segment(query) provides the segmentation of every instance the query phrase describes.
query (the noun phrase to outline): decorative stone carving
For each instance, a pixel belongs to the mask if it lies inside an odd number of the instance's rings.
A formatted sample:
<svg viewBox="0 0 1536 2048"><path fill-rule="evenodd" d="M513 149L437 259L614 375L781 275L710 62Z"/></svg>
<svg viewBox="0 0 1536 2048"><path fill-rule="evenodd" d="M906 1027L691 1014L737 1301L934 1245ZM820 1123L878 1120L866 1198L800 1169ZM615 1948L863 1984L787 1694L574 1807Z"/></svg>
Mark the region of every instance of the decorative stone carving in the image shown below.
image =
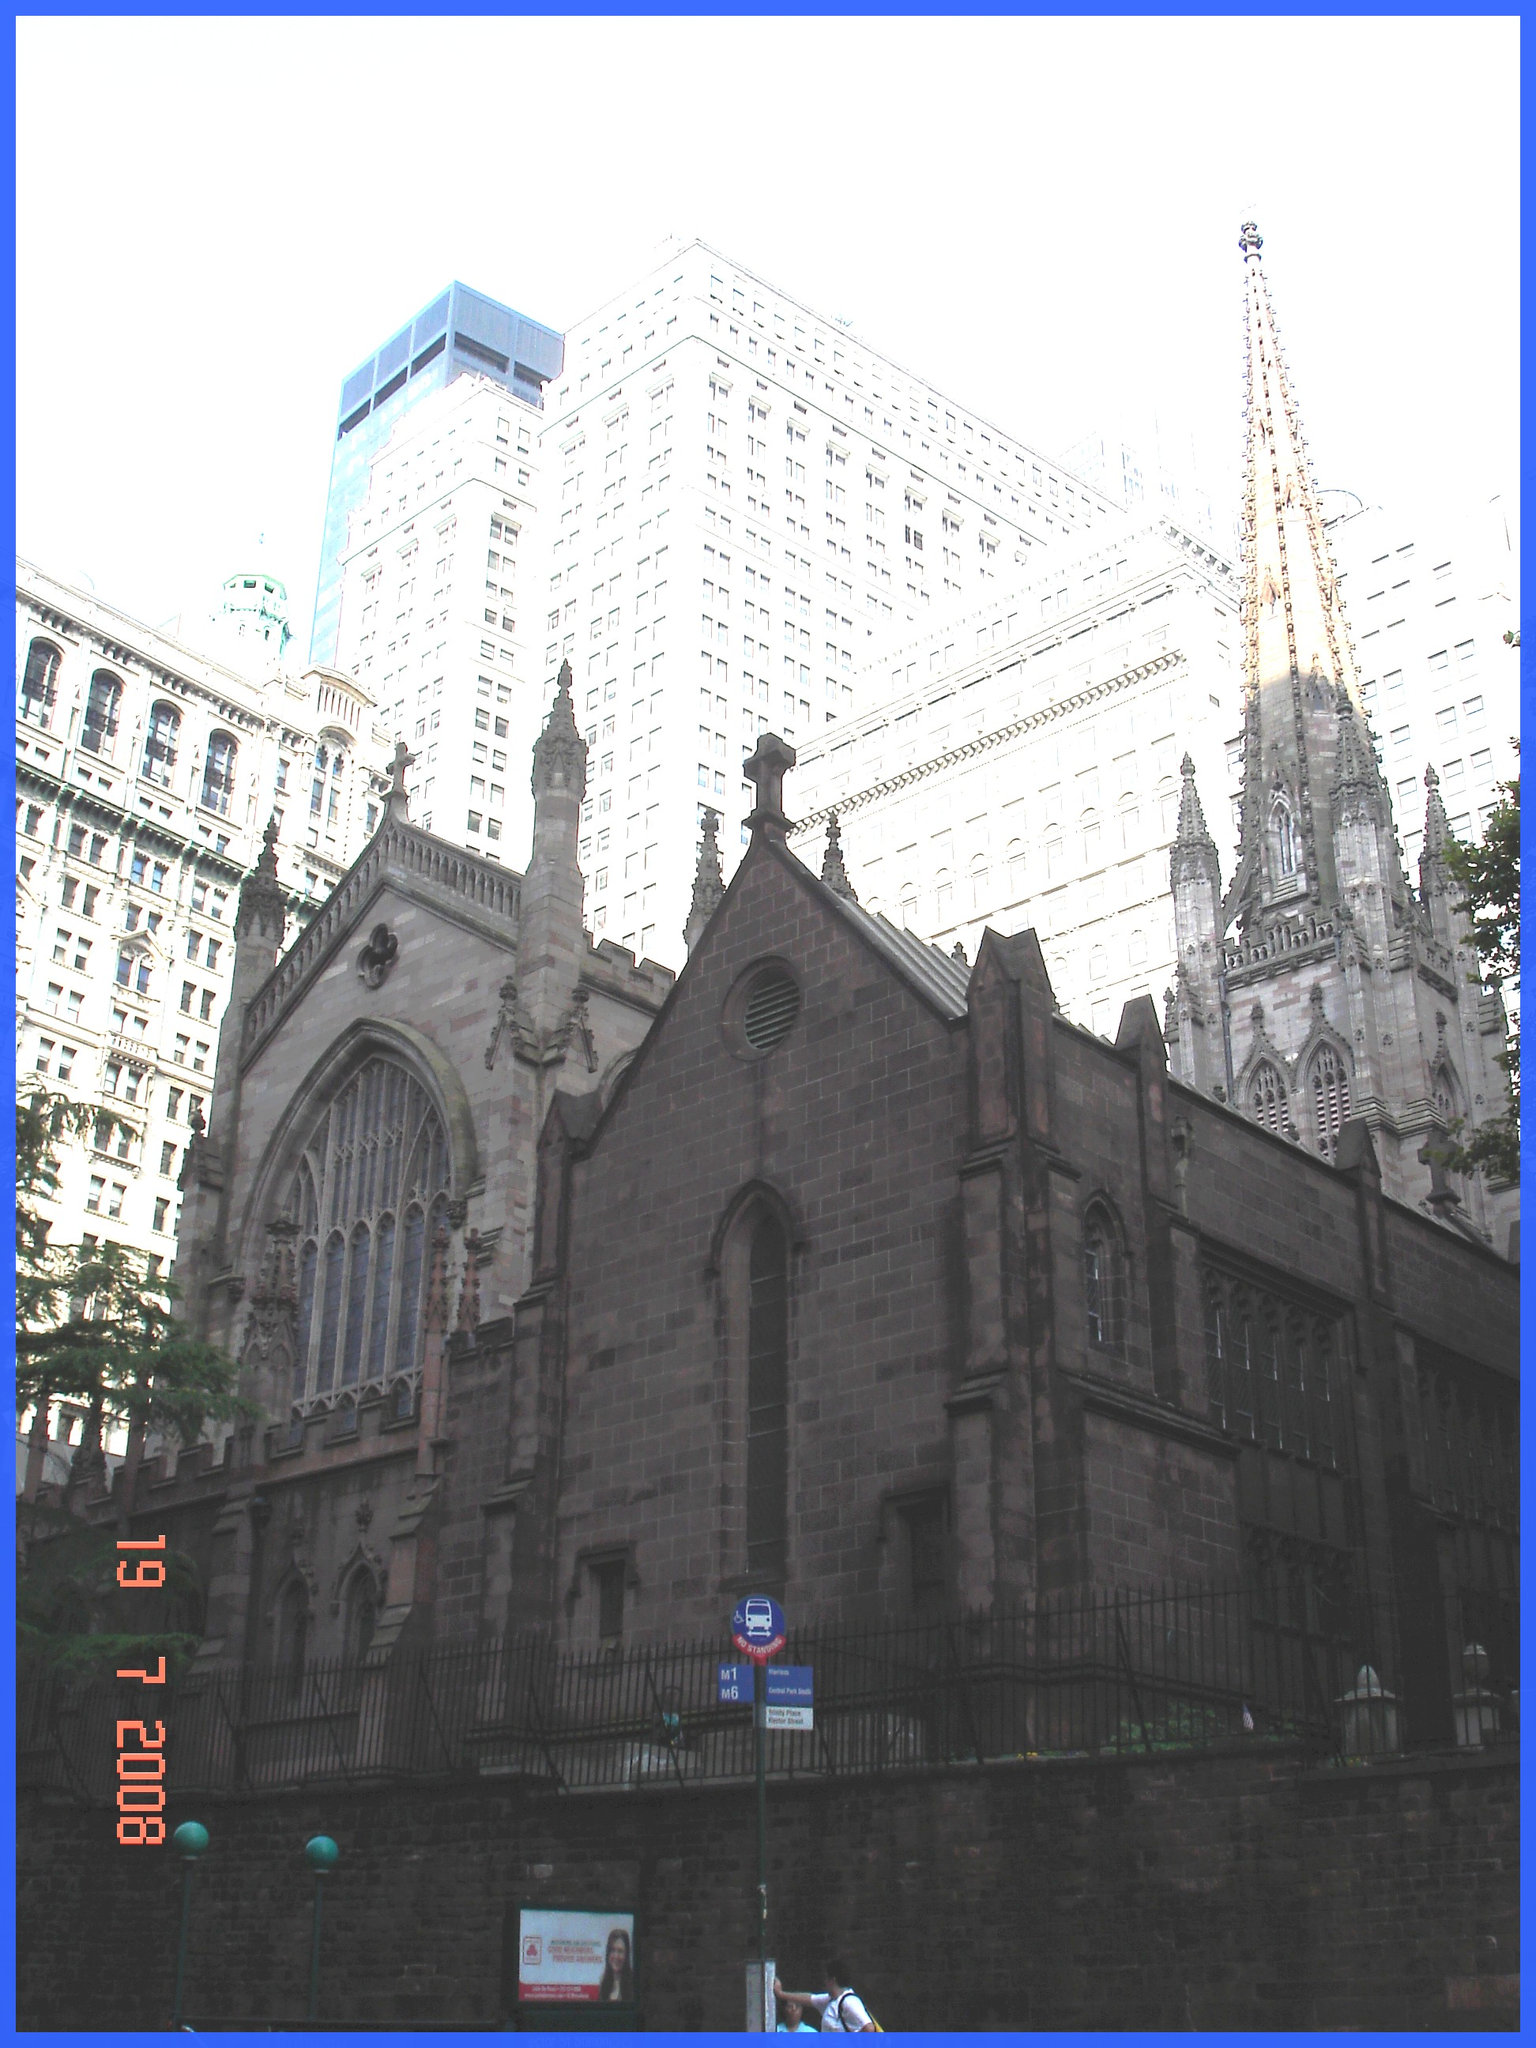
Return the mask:
<svg viewBox="0 0 1536 2048"><path fill-rule="evenodd" d="M399 948L398 937L382 922L373 927L367 944L358 955L357 970L359 977L369 989L378 989L388 977L397 959Z"/></svg>

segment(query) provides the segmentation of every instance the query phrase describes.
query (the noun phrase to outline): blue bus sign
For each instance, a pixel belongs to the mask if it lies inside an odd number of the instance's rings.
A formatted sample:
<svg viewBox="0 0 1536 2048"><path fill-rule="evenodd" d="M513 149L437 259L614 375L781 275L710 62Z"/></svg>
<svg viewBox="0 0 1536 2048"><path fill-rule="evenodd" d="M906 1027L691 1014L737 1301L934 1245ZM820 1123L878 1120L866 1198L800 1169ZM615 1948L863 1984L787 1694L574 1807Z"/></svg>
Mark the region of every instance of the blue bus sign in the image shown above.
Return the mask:
<svg viewBox="0 0 1536 2048"><path fill-rule="evenodd" d="M766 1701L770 1704L809 1707L813 1705L813 1667L770 1666L765 1670L766 1688Z"/></svg>
<svg viewBox="0 0 1536 2048"><path fill-rule="evenodd" d="M783 1612L776 1601L765 1595L752 1595L739 1601L731 1618L731 1637L736 1648L755 1662L766 1662L783 1648L786 1638L786 1624Z"/></svg>

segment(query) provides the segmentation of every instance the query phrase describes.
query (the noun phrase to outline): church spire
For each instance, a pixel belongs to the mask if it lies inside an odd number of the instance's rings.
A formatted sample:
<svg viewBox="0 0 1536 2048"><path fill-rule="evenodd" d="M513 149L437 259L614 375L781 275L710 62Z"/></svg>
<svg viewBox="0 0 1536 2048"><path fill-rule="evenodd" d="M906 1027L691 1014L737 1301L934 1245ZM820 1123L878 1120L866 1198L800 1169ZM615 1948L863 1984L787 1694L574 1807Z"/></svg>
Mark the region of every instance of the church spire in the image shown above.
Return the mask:
<svg viewBox="0 0 1536 2048"><path fill-rule="evenodd" d="M1243 519L1245 739L1239 886L1234 911L1245 926L1256 917L1262 926L1287 910L1330 908L1337 895L1330 801L1337 736L1336 696L1341 689L1358 705L1358 677L1304 439L1261 262L1262 236L1247 222L1239 236L1245 264L1247 397Z"/></svg>

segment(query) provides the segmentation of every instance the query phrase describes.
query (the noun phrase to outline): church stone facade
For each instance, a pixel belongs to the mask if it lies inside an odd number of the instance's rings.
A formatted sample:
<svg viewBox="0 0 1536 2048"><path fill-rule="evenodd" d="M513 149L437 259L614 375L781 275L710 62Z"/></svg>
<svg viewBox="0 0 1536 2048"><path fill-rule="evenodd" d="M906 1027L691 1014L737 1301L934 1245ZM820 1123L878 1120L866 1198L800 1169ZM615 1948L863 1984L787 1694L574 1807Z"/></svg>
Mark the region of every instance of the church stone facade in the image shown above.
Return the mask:
<svg viewBox="0 0 1536 2048"><path fill-rule="evenodd" d="M1259 231L1250 223L1241 232L1246 278L1248 402L1243 541L1245 706L1239 863L1226 893L1188 758L1171 869L1179 959L1165 1014L1175 1073L1195 1087L1228 1100L1269 1130L1332 1160L1351 1117L1368 1127L1386 1191L1509 1253L1518 1219L1518 1188L1444 1171L1443 1144L1451 1129L1473 1130L1507 1110L1504 1009L1497 988L1480 986L1468 922L1446 867L1447 822L1433 767L1426 769L1427 804L1416 896L1405 875L1388 790L1362 704L1356 660L1263 271Z"/></svg>
<svg viewBox="0 0 1536 2048"><path fill-rule="evenodd" d="M204 1661L287 1665L336 1656L377 1669L416 1647L535 1635L572 1651L714 1636L742 1592L776 1593L798 1622L850 1627L1180 1581L1250 1588L1278 1627L1364 1629L1390 1595L1399 1635L1376 1652L1388 1669L1437 1671L1447 1741L1452 1675L1468 1625L1511 1673L1516 1579L1518 1271L1488 1239L1513 1191L1455 1188L1429 1155L1436 1059L1487 1103L1487 999L1464 987L1465 943L1429 847L1422 899L1409 894L1349 677L1290 409L1273 405L1255 427L1244 851L1227 896L1189 773L1172 862L1181 962L1166 1034L1148 997L1126 1003L1112 1044L1061 1015L1035 933L984 934L973 965L922 942L856 901L834 816L818 874L790 851L783 785L795 752L770 733L745 765L758 796L729 889L707 816L680 978L585 935L576 833L586 771L566 671L535 753L533 855L522 877L478 861L410 824L401 751L381 828L323 912L286 953L269 848L242 890L235 996L220 1048L210 1123L185 1167L184 1264L193 1326L237 1353L259 1421L140 1471L133 1496L79 1503L170 1538L199 1561L208 1587ZM1274 363L1258 286L1256 361Z"/></svg>
<svg viewBox="0 0 1536 2048"><path fill-rule="evenodd" d="M232 1002L220 1045L208 1129L196 1138L183 1173L186 1312L197 1331L237 1355L260 1420L181 1457L176 1492L201 1520L209 1575L206 1658L262 1661L390 1642L416 1623L427 1564L416 1540L439 1486L446 1325L469 1327L507 1315L527 1284L536 1139L557 1089L573 1101L611 1086L671 986L671 973L585 936L575 836L586 766L565 673L534 757L535 824L531 862L522 876L449 846L409 822L402 746L380 829L319 914L284 954L284 910L270 843L240 892ZM138 1492L145 1506L170 1483L152 1466Z"/></svg>

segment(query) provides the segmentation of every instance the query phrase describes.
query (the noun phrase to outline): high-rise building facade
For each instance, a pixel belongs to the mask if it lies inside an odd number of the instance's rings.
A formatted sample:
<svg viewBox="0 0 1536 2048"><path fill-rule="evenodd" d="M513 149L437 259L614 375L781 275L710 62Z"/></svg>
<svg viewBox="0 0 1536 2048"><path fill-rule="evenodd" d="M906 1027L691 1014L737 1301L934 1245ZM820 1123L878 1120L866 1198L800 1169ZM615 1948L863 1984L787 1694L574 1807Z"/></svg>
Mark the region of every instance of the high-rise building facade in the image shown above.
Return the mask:
<svg viewBox="0 0 1536 2048"><path fill-rule="evenodd" d="M340 625L342 560L349 547L349 522L367 494L374 459L417 406L467 372L496 381L508 392L536 406L545 384L558 374L564 354L560 334L455 282L342 382L310 645L310 662L327 667L336 664Z"/></svg>
<svg viewBox="0 0 1536 2048"><path fill-rule="evenodd" d="M17 1060L20 1073L97 1110L88 1138L64 1148L58 1200L43 1206L55 1244L112 1240L168 1266L174 1255L181 1165L211 1097L220 1024L229 1001L234 919L241 879L261 849L268 819L277 818L276 872L290 915L306 923L379 821L390 745L367 691L334 671L280 672L275 661L260 684L25 562L17 561Z"/></svg>
<svg viewBox="0 0 1536 2048"><path fill-rule="evenodd" d="M1424 766L1434 766L1451 830L1464 841L1479 837L1493 803L1497 784L1518 774L1519 654L1503 637L1519 628L1519 537L1502 497L1461 509L1439 505L1406 514L1377 505L1329 522L1328 538L1357 640L1361 700L1376 729L1408 862L1416 861L1423 845Z"/></svg>
<svg viewBox="0 0 1536 2048"><path fill-rule="evenodd" d="M1036 931L1060 1008L1075 1021L1108 1036L1129 999L1168 987L1176 964L1166 856L1177 825L1180 761L1188 755L1213 786L1221 786L1225 733L1236 714L1240 657L1239 599L1232 564L1190 533L1163 519L1048 559L1030 582L987 588L982 603L893 645L873 650L859 692L869 709L810 740L798 753L794 846L811 866L820 862L830 816L837 814L846 873L863 904L948 950L958 941L973 960L983 931Z"/></svg>
<svg viewBox="0 0 1536 2048"><path fill-rule="evenodd" d="M466 374L415 407L374 455L351 521L351 542L344 555L338 656L378 700L381 720L413 750L407 783L416 818L427 829L495 860L519 864L526 856L533 809L526 766L554 681L542 673L543 579L535 564L539 413L497 381Z"/></svg>
<svg viewBox="0 0 1536 2048"><path fill-rule="evenodd" d="M681 962L701 808L718 808L728 820L724 858L733 867L746 836L736 825L752 804L740 763L770 727L798 746L858 708L857 676L873 635L920 622L1124 517L1102 493L716 250L694 241L568 331L563 372L547 394L543 429L544 673L568 657L591 768L580 849L592 932L674 966Z"/></svg>
<svg viewBox="0 0 1536 2048"><path fill-rule="evenodd" d="M1382 1192L1507 1250L1520 1192L1480 1171L1461 1178L1445 1171L1443 1142L1454 1125L1470 1133L1507 1109L1504 1011L1497 988L1480 988L1468 921L1445 863L1446 811L1430 771L1416 891L1410 888L1396 834L1391 790L1375 749L1351 633L1260 257L1262 238L1250 222L1241 229L1247 308L1247 410L1243 545L1244 709L1238 867L1224 892L1216 845L1202 813L1193 771L1186 771L1171 862L1179 968L1166 1022L1173 1070L1184 1082L1222 1096L1278 1137L1336 1161L1342 1126L1353 1118L1366 1125Z"/></svg>

